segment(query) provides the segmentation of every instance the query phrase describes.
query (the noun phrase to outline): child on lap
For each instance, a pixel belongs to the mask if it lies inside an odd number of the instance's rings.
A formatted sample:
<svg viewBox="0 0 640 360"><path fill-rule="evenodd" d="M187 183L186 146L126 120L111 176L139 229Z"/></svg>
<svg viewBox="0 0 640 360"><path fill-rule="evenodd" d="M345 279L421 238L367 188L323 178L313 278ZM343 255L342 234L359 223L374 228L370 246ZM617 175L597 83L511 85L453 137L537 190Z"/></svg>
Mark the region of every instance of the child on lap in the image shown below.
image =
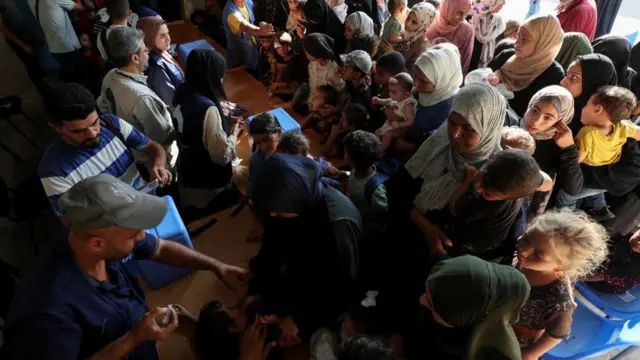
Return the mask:
<svg viewBox="0 0 640 360"><path fill-rule="evenodd" d="M395 121L391 122L387 120L380 129L375 132L380 138L382 143L381 150L383 153L387 150L393 139L402 136L403 130L410 127L414 124L417 105L417 100L410 94L413 87L413 79L409 74L404 72L396 75L389 79L389 99L381 99L375 96L372 100L373 104L387 105L393 108L395 113L402 120L398 122Z"/></svg>

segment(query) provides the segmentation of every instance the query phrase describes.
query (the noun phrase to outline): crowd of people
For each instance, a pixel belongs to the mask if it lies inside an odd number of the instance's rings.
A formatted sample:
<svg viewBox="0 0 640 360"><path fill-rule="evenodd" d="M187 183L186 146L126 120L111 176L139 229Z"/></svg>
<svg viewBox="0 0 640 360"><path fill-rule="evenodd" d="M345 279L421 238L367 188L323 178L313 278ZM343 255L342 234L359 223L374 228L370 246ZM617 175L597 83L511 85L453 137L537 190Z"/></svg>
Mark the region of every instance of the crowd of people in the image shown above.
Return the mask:
<svg viewBox="0 0 640 360"><path fill-rule="evenodd" d="M177 331L190 340L194 352L200 359L249 360L282 357L289 347L307 343L313 360L467 359L539 359L569 336L575 307L573 284L583 280L601 292L622 293L640 284L640 230L632 234L609 233L600 223L616 218L606 200L634 192L640 183L640 127L632 121L640 112L639 50L622 37L607 35L594 40L597 15L594 0L562 0L557 14L536 14L536 0L523 24L501 18L502 0L428 0L410 5L406 0L261 0L205 1L205 8L192 13L192 22L226 48L226 57L211 48L190 51L184 69L174 58L169 28L162 17L146 6L123 0L106 0L104 15L83 34L67 12L88 9L99 14L98 5L69 0L32 0L31 8L44 30L45 39L24 31L9 5L0 6L3 34L22 57L45 101L50 126L59 134L38 167L42 185L65 229L18 290L7 319L3 351L11 359L157 359L156 342ZM235 194L243 176L248 177L245 198L240 202L259 224L250 241L260 241L260 249L244 270L143 231L161 223L168 206L159 195L171 194L181 210L196 209L205 213L232 205L219 199ZM198 311L174 305L148 310L135 259L148 259L215 273L222 282L248 281L248 292L234 306L212 301ZM264 83L268 96L281 97L287 109L300 115L302 131L284 132L276 115L266 111L247 121L245 107L229 101L222 83L228 67L240 66ZM33 49L45 40L61 66L62 83L46 87L30 68ZM238 137L246 130L254 144L247 176L237 156ZM310 141L321 142L321 154L311 154ZM149 194L143 191L146 182L160 186Z"/></svg>

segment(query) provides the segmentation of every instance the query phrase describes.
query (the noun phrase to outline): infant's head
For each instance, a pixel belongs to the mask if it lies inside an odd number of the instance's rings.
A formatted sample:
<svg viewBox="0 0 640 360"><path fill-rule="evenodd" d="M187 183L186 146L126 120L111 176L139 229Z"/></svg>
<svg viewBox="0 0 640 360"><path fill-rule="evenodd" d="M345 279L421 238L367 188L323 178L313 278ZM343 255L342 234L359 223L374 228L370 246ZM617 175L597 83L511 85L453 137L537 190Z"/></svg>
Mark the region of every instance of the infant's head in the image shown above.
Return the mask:
<svg viewBox="0 0 640 360"><path fill-rule="evenodd" d="M407 72L402 72L395 75L389 79L389 94L391 99L395 101L401 101L411 96L411 91L413 87L413 79Z"/></svg>
<svg viewBox="0 0 640 360"><path fill-rule="evenodd" d="M501 145L503 149L519 149L525 151L530 155L534 154L536 147L535 141L531 134L526 130L516 126L509 127L503 127L501 137Z"/></svg>

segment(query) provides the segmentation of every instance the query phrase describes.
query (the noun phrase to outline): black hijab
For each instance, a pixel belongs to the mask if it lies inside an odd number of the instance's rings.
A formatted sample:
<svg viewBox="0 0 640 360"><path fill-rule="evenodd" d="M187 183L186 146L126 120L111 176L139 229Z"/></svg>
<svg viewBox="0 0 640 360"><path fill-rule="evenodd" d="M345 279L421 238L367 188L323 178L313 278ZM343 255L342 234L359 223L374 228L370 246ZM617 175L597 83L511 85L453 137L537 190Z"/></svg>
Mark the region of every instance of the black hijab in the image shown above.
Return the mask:
<svg viewBox="0 0 640 360"><path fill-rule="evenodd" d="M610 58L613 63L617 73L618 80L617 85L625 88L630 89L631 83L637 72L629 67L631 52L631 46L629 42L625 37L613 35L605 35L593 41L592 46L595 54L596 53L602 54Z"/></svg>
<svg viewBox="0 0 640 360"><path fill-rule="evenodd" d="M323 59L332 60L341 65L341 60L339 56L336 56L334 48L334 40L326 34L316 33L305 36L303 40L303 48L308 54L317 59Z"/></svg>
<svg viewBox="0 0 640 360"><path fill-rule="evenodd" d="M636 71L636 72L640 71L640 43L636 43L638 44L634 45L631 51L629 67L630 67Z"/></svg>
<svg viewBox="0 0 640 360"><path fill-rule="evenodd" d="M327 3L325 0L308 0L302 8L305 18L306 34L321 33L326 34L334 40L333 50L338 54L341 54L346 46L347 42L344 33L344 25L337 16L332 8Z"/></svg>
<svg viewBox="0 0 640 360"><path fill-rule="evenodd" d="M615 86L617 83L617 75L616 70L612 62L607 56L600 54L588 54L590 55L579 56L578 60L582 68L582 92L579 96L575 98L575 109L573 121L569 125L575 136L579 129L583 126L580 120L582 109L587 103L589 99L600 87L608 85Z"/></svg>

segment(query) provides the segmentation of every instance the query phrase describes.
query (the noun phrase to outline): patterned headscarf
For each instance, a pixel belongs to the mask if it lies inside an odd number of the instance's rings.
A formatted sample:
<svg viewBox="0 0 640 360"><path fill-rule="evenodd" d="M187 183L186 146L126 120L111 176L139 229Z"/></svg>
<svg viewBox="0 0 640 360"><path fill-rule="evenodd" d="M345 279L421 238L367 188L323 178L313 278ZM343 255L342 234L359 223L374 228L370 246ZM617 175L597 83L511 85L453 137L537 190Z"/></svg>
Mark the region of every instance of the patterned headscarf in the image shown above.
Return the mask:
<svg viewBox="0 0 640 360"><path fill-rule="evenodd" d="M472 6L472 18L471 23L474 27L476 39L482 44L481 54L478 68L482 68L486 66L492 58L495 48L496 38L506 30L506 23L499 14L494 14L493 11L504 4L504 0L475 0Z"/></svg>
<svg viewBox="0 0 640 360"><path fill-rule="evenodd" d="M357 11L347 16L344 23L349 25L353 33L360 32L364 34L371 35L375 35L374 26L373 20L365 13L361 11Z"/></svg>
<svg viewBox="0 0 640 360"><path fill-rule="evenodd" d="M437 12L435 8L432 4L425 2L419 2L412 7L409 14L414 13L417 19L418 27L415 31L405 31L405 38L403 42L394 47L399 52L403 53L412 46L412 44L421 38L426 37L425 33L427 28L432 24Z"/></svg>

